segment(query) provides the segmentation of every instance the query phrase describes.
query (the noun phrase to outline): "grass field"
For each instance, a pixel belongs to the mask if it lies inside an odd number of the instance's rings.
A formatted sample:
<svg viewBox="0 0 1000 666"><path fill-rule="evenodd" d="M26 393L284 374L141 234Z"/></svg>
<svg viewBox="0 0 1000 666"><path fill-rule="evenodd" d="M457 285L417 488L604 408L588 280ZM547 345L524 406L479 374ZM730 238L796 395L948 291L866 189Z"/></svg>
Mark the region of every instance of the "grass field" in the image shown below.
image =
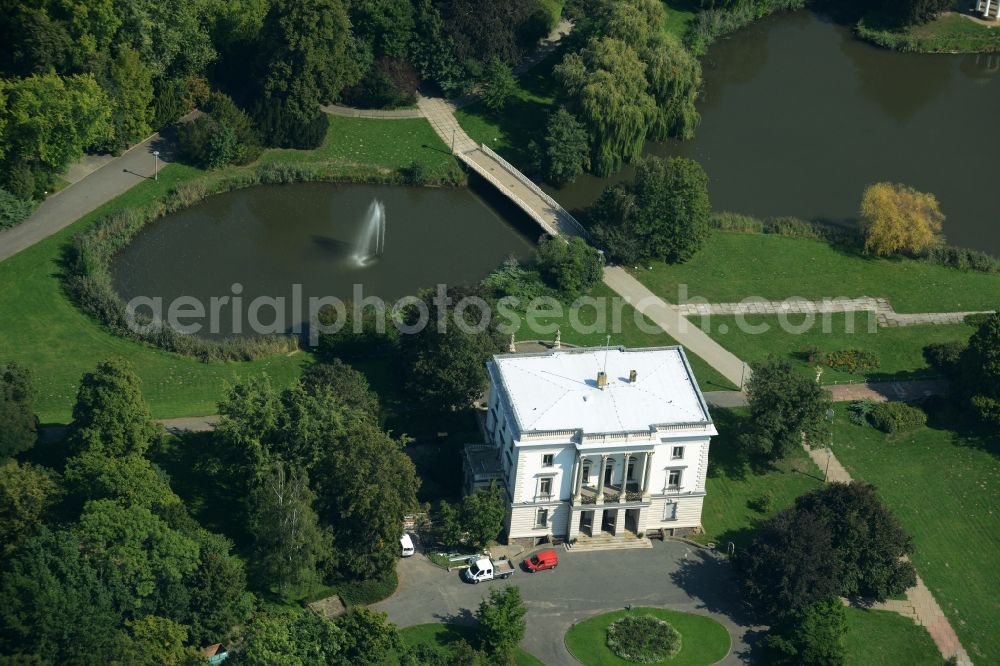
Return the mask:
<svg viewBox="0 0 1000 666"><path fill-rule="evenodd" d="M633 608L632 614L650 614L667 621L681 634L682 649L672 658L659 663L674 666L707 666L715 663L728 655L731 645L731 638L727 630L712 618L660 608ZM565 641L569 652L586 666L622 666L635 663L621 659L610 650L606 644L607 626L626 615L627 611L621 610L598 615L573 625L566 634Z"/></svg>
<svg viewBox="0 0 1000 666"><path fill-rule="evenodd" d="M847 632L845 644L845 663L850 666L896 666L903 663L909 666L941 666L943 659L926 629L916 624L912 620L891 612L847 608Z"/></svg>
<svg viewBox="0 0 1000 666"><path fill-rule="evenodd" d="M954 13L949 13L925 24L902 28L886 27L880 24L877 19L867 18L858 24L856 31L859 36L880 46L897 50L928 53L975 53L1000 52L1000 27L987 27ZM962 9L973 3L963 2Z"/></svg>
<svg viewBox="0 0 1000 666"><path fill-rule="evenodd" d="M213 414L226 384L240 377L267 372L280 386L291 382L310 359L308 354L271 357L248 363L205 363L131 342L113 335L74 307L63 295L59 278L61 253L72 237L106 214L125 208L140 206L167 194L174 186L203 177L218 177L184 165L174 163L161 169L158 181L146 180L55 235L0 263L0 363L13 359L33 369L40 392L36 410L43 423L68 423L80 376L108 357L126 357L135 365L154 416L160 418ZM261 159L271 162L327 161L349 169L396 169L410 165L414 155L421 155L429 169L445 169L455 161L424 120L381 120L333 118L325 145L316 151L267 151Z"/></svg>
<svg viewBox="0 0 1000 666"><path fill-rule="evenodd" d="M664 31L670 33L683 40L684 36L687 31L688 25L700 9L699 0L665 0L664 3L666 11L666 19L663 27Z"/></svg>
<svg viewBox="0 0 1000 666"><path fill-rule="evenodd" d="M750 469L739 460L737 438L747 411L716 409L711 412L720 435L711 440L705 499L702 512L703 533L693 537L703 543L714 542L723 548L731 541L740 549L749 543L756 522L792 505L795 498L818 487L822 482L822 475L803 450L796 449L786 458L775 463L772 469L763 472ZM773 496L773 503L769 511L762 513L750 507L749 502L767 492Z"/></svg>
<svg viewBox="0 0 1000 666"><path fill-rule="evenodd" d="M790 361L796 369L811 377L815 377L815 364L809 363L801 352L804 347L813 345L825 352L853 349L868 350L878 353L881 363L878 369L865 375L836 370L826 366L820 381L826 383L848 381L883 381L909 379L934 375L922 355L923 347L932 343L968 340L976 328L965 324L951 325L930 325L869 329L869 321L874 317L868 313L835 313L826 318L817 316L810 326L806 315L787 315L789 326L804 328L800 334L797 328L782 330L780 317L773 315L749 315L741 319L751 326L767 325L768 330L761 333L750 333L754 329L742 330L735 316L690 317L689 321L696 326L708 326L708 334L744 361L752 363L773 355ZM848 324L853 320L853 332L848 332Z"/></svg>
<svg viewBox="0 0 1000 666"><path fill-rule="evenodd" d="M633 274L655 293L669 302L678 302L681 285L687 285L687 299L702 297L711 302L735 302L751 296L771 300L793 297L812 299L867 296L888 298L895 310L902 313L941 312L994 309L1000 304L1000 275L962 271L915 260L874 259L841 250L819 240L717 231L695 257L685 264L671 266L654 262L652 270L636 269Z"/></svg>
<svg viewBox="0 0 1000 666"><path fill-rule="evenodd" d="M471 627L458 625L449 625L437 623L429 623L405 628L399 631L404 646L412 649L419 645L431 645L444 646L462 639L471 643L474 639L475 629ZM540 660L522 649L518 649L514 659L517 666L544 666Z"/></svg>
<svg viewBox="0 0 1000 666"><path fill-rule="evenodd" d="M955 422L943 413L931 412L930 426L911 433L888 436L871 428L852 425L843 418L844 411L839 408L833 434L833 451L855 479L863 479L876 485L881 496L913 537L916 549L913 560L917 570L941 605L974 663L1000 663L1000 578L997 574L997 554L1000 549L1000 437L995 433L955 432Z"/></svg>

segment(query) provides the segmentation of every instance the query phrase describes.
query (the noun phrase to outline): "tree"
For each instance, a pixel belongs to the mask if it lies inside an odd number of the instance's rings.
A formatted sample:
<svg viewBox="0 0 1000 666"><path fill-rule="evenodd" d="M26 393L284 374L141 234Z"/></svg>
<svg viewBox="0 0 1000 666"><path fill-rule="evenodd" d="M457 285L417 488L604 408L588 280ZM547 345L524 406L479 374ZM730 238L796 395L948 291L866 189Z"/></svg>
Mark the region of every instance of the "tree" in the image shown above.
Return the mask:
<svg viewBox="0 0 1000 666"><path fill-rule="evenodd" d="M195 538L199 546L199 560L197 568L187 577L185 586L190 592L189 612L184 618L184 622L189 625L192 642L197 645L209 644L229 632L232 627L243 624L249 616L254 597L246 590L246 576L242 560L232 553L232 542L220 535L210 533L199 529Z"/></svg>
<svg viewBox="0 0 1000 666"><path fill-rule="evenodd" d="M437 525L436 534L441 543L447 547L455 547L461 544L465 533L462 524L460 510L443 500L439 504L436 519Z"/></svg>
<svg viewBox="0 0 1000 666"><path fill-rule="evenodd" d="M481 548L497 538L502 529L507 507L505 491L497 484L493 483L488 490L478 489L463 499L461 514L464 531L468 534L469 544Z"/></svg>
<svg viewBox="0 0 1000 666"><path fill-rule="evenodd" d="M434 81L448 94L457 92L461 85L462 69L455 55L455 44L446 31L443 19L432 0L413 0L414 12L414 28L409 46L409 58L422 79Z"/></svg>
<svg viewBox="0 0 1000 666"><path fill-rule="evenodd" d="M119 632L116 660L112 664L144 666L192 666L205 661L194 647L184 647L188 639L188 632L185 626L169 619L152 615L148 615L136 620L129 620L125 622L127 629Z"/></svg>
<svg viewBox="0 0 1000 666"><path fill-rule="evenodd" d="M482 92L482 99L487 108L496 111L502 110L511 96L516 91L517 83L510 66L495 56L489 60L484 69L480 84Z"/></svg>
<svg viewBox="0 0 1000 666"><path fill-rule="evenodd" d="M338 661L345 666L376 666L387 663L394 651L400 648L401 644L395 625L388 622L386 614L363 607L354 607L336 620L336 626L341 630L342 650Z"/></svg>
<svg viewBox="0 0 1000 666"><path fill-rule="evenodd" d="M101 452L108 456L122 456L132 453L142 456L154 440L159 439L162 428L151 419L150 412L141 392L141 384L130 363L123 359L112 359L100 362L94 372L85 374L80 383L73 411L73 422L71 439L78 451L91 450Z"/></svg>
<svg viewBox="0 0 1000 666"><path fill-rule="evenodd" d="M80 74L64 77L53 74L39 74L24 78L0 81L0 97L6 98L6 106L0 108L4 115L0 125L6 126L0 142L0 155L5 155L5 172L18 164L30 170L39 169L44 176L41 189L46 189L50 177L61 172L87 148L108 135L110 111L107 97L90 74ZM37 185L31 185L29 193L10 186L12 173L7 173L4 181L12 192L22 198L39 195Z"/></svg>
<svg viewBox="0 0 1000 666"><path fill-rule="evenodd" d="M277 462L261 482L251 501L251 530L255 539L256 559L266 580L276 582L280 592L290 583L294 584L314 580L317 561L330 547L328 537L320 527L313 506L315 495L309 487L308 475L303 469Z"/></svg>
<svg viewBox="0 0 1000 666"><path fill-rule="evenodd" d="M495 588L491 589L488 598L482 600L476 614L479 625L477 635L480 646L493 659L494 663L513 663L515 652L523 637L526 629L525 615L527 611L517 586L511 586L502 590Z"/></svg>
<svg viewBox="0 0 1000 666"><path fill-rule="evenodd" d="M355 37L370 46L376 58L384 56L397 57L405 57L413 34L414 22L414 8L410 0L357 0L349 5L351 24Z"/></svg>
<svg viewBox="0 0 1000 666"><path fill-rule="evenodd" d="M809 511L795 511L790 509L781 512L760 524L755 531L751 545L739 553L736 564L743 577L743 591L746 599L767 618L779 618L786 612L798 610L818 601L838 594L840 588L841 564L831 532L819 517Z"/></svg>
<svg viewBox="0 0 1000 666"><path fill-rule="evenodd" d="M443 21L443 29L453 42L456 56L461 63L472 60L484 63L495 57L508 64L514 64L522 57L524 42L521 31L538 6L537 0L506 0L502 2L483 3L476 0L434 0Z"/></svg>
<svg viewBox="0 0 1000 666"><path fill-rule="evenodd" d="M0 545L0 557L7 557L24 541L38 532L45 522L48 514L59 497L59 489L49 470L26 463L19 463L14 459L0 465Z"/></svg>
<svg viewBox="0 0 1000 666"><path fill-rule="evenodd" d="M120 13L121 27L115 34L113 45L116 49L131 48L137 51L143 64L148 67L155 78L181 76L203 72L216 56L209 32L209 23L205 14L205 5L179 0L118 0L113 4Z"/></svg>
<svg viewBox="0 0 1000 666"><path fill-rule="evenodd" d="M740 436L740 444L746 454L769 461L781 458L794 448L800 445L802 433L813 432L824 417L828 406L827 394L818 384L793 370L788 361L772 358L752 365L753 373L747 385L747 394L750 414L748 430Z"/></svg>
<svg viewBox="0 0 1000 666"><path fill-rule="evenodd" d="M420 484L413 463L403 451L401 442L394 440L367 418L346 418L345 432L329 443L326 454L318 464L314 474L318 498L317 505L320 517L332 530L335 549L333 555L340 570L350 576L367 578L384 576L393 569L398 553L398 544L404 516L417 507L416 494Z"/></svg>
<svg viewBox="0 0 1000 666"><path fill-rule="evenodd" d="M969 402L974 413L985 423L991 425L1000 425L1000 313L995 313L988 316L975 333L971 336L968 347L961 353L958 371L962 380L956 383L961 393Z"/></svg>
<svg viewBox="0 0 1000 666"><path fill-rule="evenodd" d="M313 148L323 139L328 121L318 107L335 99L341 90L359 80L362 73L349 51L350 23L342 0L275 0L264 20L260 48L259 77L262 82L260 103L254 115L263 138L269 146ZM323 135L315 137L321 124Z"/></svg>
<svg viewBox="0 0 1000 666"><path fill-rule="evenodd" d="M473 290L449 289L443 301L428 291L421 295L430 318L417 333L401 336L401 355L407 367L407 387L409 392L429 410L436 412L467 407L474 400L481 396L487 384L486 361L503 348L503 339L483 309L485 299L457 314L455 305L463 301L475 304L474 298L482 298L480 292ZM407 326L416 327L420 319L420 312L414 305L403 310L402 319ZM456 318L465 323L462 328Z"/></svg>
<svg viewBox="0 0 1000 666"><path fill-rule="evenodd" d="M7 563L0 581L0 597L5 601L0 606L0 654L24 653L44 655L47 662L74 663L109 663L114 655L116 632L121 623L122 615L117 603L122 591L112 580L104 579L90 560L90 556L76 534L67 530L53 531L43 528L39 535L25 542Z"/></svg>
<svg viewBox="0 0 1000 666"><path fill-rule="evenodd" d="M657 258L672 264L686 262L702 247L709 234L709 219L711 211L707 188L707 176L699 163L683 158L660 159L655 157L640 162L632 183L609 186L588 212L595 238L615 260L631 265Z"/></svg>
<svg viewBox="0 0 1000 666"><path fill-rule="evenodd" d="M34 403L37 395L31 372L25 367L11 361L0 368L0 462L12 457L29 449L35 444L37 437L37 426L38 420L34 412Z"/></svg>
<svg viewBox="0 0 1000 666"><path fill-rule="evenodd" d="M302 384L306 391L317 396L330 394L337 403L345 408L355 410L377 422L379 418L381 409L378 395L372 390L365 375L339 359L334 357L330 362L313 364L304 371L301 378Z"/></svg>
<svg viewBox="0 0 1000 666"><path fill-rule="evenodd" d="M240 653L231 658L236 666L339 666L341 662L343 632L332 622L308 608L276 610L255 615L246 629L244 646Z"/></svg>
<svg viewBox="0 0 1000 666"><path fill-rule="evenodd" d="M624 162L637 159L647 138L650 122L656 114L656 102L648 92L644 65L634 49L620 40L605 37L592 39L584 49L575 53L568 53L554 71L563 91L563 99L569 108L587 127L589 132L594 174L605 176L619 170Z"/></svg>
<svg viewBox="0 0 1000 666"><path fill-rule="evenodd" d="M589 245L581 237L572 237L568 239L545 237L537 249L537 261L540 272L546 281L565 295L575 297L587 291L594 285L600 281L603 274L603 259L600 253Z"/></svg>
<svg viewBox="0 0 1000 666"><path fill-rule="evenodd" d="M111 499L127 505L136 505L157 511L168 505L181 503L180 499L171 489L164 473L156 468L145 458L135 453L118 456L109 456L98 450L87 450L68 460L64 472L65 486L69 494L77 500L78 506L82 506L86 501L98 499Z"/></svg>
<svg viewBox="0 0 1000 666"><path fill-rule="evenodd" d="M860 214L865 242L865 251L880 256L898 253L918 255L930 248L944 243L941 234L944 217L933 194L920 192L904 185L882 182L867 187L862 198Z"/></svg>
<svg viewBox="0 0 1000 666"><path fill-rule="evenodd" d="M912 539L903 531L895 517L880 501L873 486L862 481L848 484L838 483L828 484L796 499L795 508L796 512L810 512L817 516L830 530L835 549L840 561L840 595L868 597L881 601L905 590L915 584L915 572L912 564L903 558L913 553Z"/></svg>
<svg viewBox="0 0 1000 666"><path fill-rule="evenodd" d="M150 134L149 121L152 115L151 105L153 98L152 76L149 70L141 61L139 55L135 50L128 48L122 50L109 64L106 75L102 77L101 84L113 105L109 120L110 128L109 136L102 147L114 152L120 151L129 145L137 142Z"/></svg>
<svg viewBox="0 0 1000 666"><path fill-rule="evenodd" d="M817 666L842 666L845 662L845 647L844 642L847 629L846 610L838 597L828 597L789 614L778 623L764 640L764 646L769 652L768 663L784 666L796 666L802 664Z"/></svg>
<svg viewBox="0 0 1000 666"><path fill-rule="evenodd" d="M571 183L590 166L589 151L589 139L586 127L564 107L560 107L549 119L545 140L545 154L546 178L558 186Z"/></svg>

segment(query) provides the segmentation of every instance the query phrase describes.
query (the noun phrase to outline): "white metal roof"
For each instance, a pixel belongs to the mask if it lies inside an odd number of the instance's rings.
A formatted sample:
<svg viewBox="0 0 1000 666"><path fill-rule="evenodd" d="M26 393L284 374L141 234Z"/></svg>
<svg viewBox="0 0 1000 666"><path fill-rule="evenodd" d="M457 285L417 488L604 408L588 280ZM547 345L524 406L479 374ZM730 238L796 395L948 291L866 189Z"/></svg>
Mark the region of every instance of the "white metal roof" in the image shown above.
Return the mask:
<svg viewBox="0 0 1000 666"><path fill-rule="evenodd" d="M703 423L712 421L681 347L630 349L612 347L562 350L531 354L508 354L494 356L492 370L514 414L521 432L542 431L580 430L584 433L607 433L648 431L652 426ZM598 371L606 370L607 383L603 390L597 387ZM628 380L633 369L638 375L634 384Z"/></svg>

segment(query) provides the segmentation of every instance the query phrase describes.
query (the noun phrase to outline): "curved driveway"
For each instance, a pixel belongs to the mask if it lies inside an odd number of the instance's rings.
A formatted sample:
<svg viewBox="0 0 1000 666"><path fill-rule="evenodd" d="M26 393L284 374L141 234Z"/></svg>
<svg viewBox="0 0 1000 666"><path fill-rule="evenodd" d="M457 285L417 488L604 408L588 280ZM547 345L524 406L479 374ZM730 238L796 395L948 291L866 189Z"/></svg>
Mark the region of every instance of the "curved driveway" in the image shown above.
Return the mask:
<svg viewBox="0 0 1000 666"><path fill-rule="evenodd" d="M711 616L725 626L733 638L733 650L722 664L746 663L750 657L746 634L751 630L740 619L740 602L730 566L707 551L676 541L654 542L654 548L572 553L559 548L560 565L554 570L529 575L520 570L508 581L496 581L475 585L462 582L457 571L447 572L433 565L420 554L398 562L399 587L393 596L373 606L401 627L430 622L471 623L480 600L493 585L518 585L528 608L526 637L521 645L549 666L575 666L579 663L566 651L562 638L573 623L600 612L618 609L627 605L663 607Z"/></svg>

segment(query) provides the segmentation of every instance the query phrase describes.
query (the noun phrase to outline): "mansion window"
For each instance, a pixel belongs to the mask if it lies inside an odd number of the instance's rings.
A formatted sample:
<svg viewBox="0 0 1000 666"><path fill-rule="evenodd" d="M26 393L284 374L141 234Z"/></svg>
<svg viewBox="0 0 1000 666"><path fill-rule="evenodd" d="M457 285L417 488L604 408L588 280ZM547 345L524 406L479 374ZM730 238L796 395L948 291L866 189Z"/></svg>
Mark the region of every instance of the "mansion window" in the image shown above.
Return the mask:
<svg viewBox="0 0 1000 666"><path fill-rule="evenodd" d="M677 490L681 487L682 474L682 470L678 469L673 469L668 471L667 484L667 488L670 490Z"/></svg>
<svg viewBox="0 0 1000 666"><path fill-rule="evenodd" d="M542 465L545 467L549 467L553 466L554 462L554 454L543 454L542 459Z"/></svg>
<svg viewBox="0 0 1000 666"><path fill-rule="evenodd" d="M677 519L677 506L676 502L669 501L665 503L663 521L672 521Z"/></svg>
<svg viewBox="0 0 1000 666"><path fill-rule="evenodd" d="M626 477L629 482L635 480L635 466L636 462L634 458L629 458Z"/></svg>
<svg viewBox="0 0 1000 666"><path fill-rule="evenodd" d="M539 484L539 497L543 498L547 498L551 497L552 481L552 477L548 477L540 479Z"/></svg>
<svg viewBox="0 0 1000 666"><path fill-rule="evenodd" d="M548 509L538 509L536 513L535 528L543 528L547 527L548 513Z"/></svg>
<svg viewBox="0 0 1000 666"><path fill-rule="evenodd" d="M684 455L684 446L674 446L672 449L671 459L674 460L683 459Z"/></svg>

